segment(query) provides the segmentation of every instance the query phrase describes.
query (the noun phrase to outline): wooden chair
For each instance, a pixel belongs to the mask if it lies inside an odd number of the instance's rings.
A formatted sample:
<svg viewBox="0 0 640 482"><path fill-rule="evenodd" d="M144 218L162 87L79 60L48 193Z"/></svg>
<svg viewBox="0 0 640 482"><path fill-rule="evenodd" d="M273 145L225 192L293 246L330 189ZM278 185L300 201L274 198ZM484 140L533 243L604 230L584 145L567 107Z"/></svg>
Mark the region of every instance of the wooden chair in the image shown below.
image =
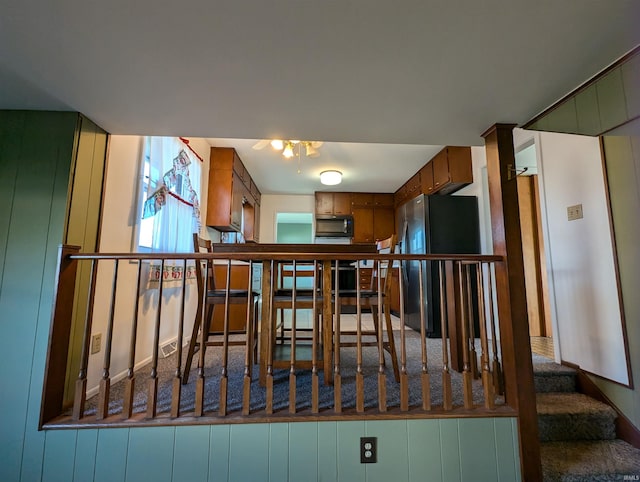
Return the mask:
<svg viewBox="0 0 640 482"><path fill-rule="evenodd" d="M197 260L196 276L198 291L198 305L183 374L182 383L187 384L194 354L201 348L201 336L199 332L202 328L203 311L206 322L204 326L208 327L206 346L221 346L225 345L224 334L224 329L215 329L214 324L214 309L216 305L224 309L227 297L226 286L222 288L216 288L214 266L211 260ZM243 329L227 329L228 335L245 335L244 340L226 340L226 345L251 345L250 358L250 367L257 358L257 345L258 301L259 293L242 288L230 289L228 298L230 307L234 305L244 305L243 316L245 325ZM197 233L193 233L194 253L210 253L214 251L211 241L199 237ZM249 325L246 325L246 307L251 304ZM203 300L205 304L205 311L203 308ZM206 296L205 292L205 281L206 283ZM228 320L229 326L232 320ZM218 338L222 336L222 341Z"/></svg>
<svg viewBox="0 0 640 482"><path fill-rule="evenodd" d="M319 270L314 271L313 264L304 263L297 263L295 273L292 263L282 263L279 268L280 286L274 292L272 307L272 319L277 320L275 324L274 336L272 341L274 349L273 368L289 368L291 363L290 354L290 346L285 345L287 341L296 343L296 349L295 366L304 369L312 369L311 346L308 342L313 340L313 336L308 334L316 329L317 353L318 366L322 359L321 342L322 338L320 321L322 314L323 299L320 286L320 275ZM301 328L297 326L285 327L284 312L292 309L293 297L293 289L283 287L285 278L298 279L308 279L316 275L315 311L313 315L313 328ZM314 295L313 288L297 288L295 302L296 310L314 310ZM312 266L312 269L297 269L301 266ZM275 343L275 337L280 342L276 347ZM298 344L301 340L306 343ZM276 316L280 313L280 319Z"/></svg>
<svg viewBox="0 0 640 482"><path fill-rule="evenodd" d="M374 330L361 330L362 341L360 346L377 346L379 335L379 298L382 300L382 309L387 337L382 343L383 349L389 352L391 357L395 379L399 382L399 369L391 321L390 304L391 288L390 277L386 274L390 268L388 261L374 261L369 289L361 289L358 297L357 289L338 289L338 301L341 305L354 306L360 304L361 310L369 309L372 313ZM378 254L387 254L392 253L396 244L396 235L376 242ZM358 335L356 330L340 330L334 334L338 339L338 347L356 347L358 342L344 342L340 340L341 335ZM378 285L378 277L380 277L381 292L379 297ZM371 341L364 340L372 337ZM333 292L335 297L335 289Z"/></svg>

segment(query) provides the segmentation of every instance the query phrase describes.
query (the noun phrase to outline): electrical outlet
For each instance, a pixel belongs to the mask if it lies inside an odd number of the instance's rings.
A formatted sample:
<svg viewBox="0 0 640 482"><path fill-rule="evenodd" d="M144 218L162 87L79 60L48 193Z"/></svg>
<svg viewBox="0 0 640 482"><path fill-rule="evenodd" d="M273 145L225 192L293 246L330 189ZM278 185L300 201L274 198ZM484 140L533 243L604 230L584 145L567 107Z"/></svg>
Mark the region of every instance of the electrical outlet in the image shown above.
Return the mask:
<svg viewBox="0 0 640 482"><path fill-rule="evenodd" d="M102 336L101 332L96 334L92 335L91 344L91 353L92 355L97 353L100 352L101 348L101 340Z"/></svg>
<svg viewBox="0 0 640 482"><path fill-rule="evenodd" d="M567 207L567 215L568 221L571 221L584 218L583 217L583 209L582 204L579 204Z"/></svg>
<svg viewBox="0 0 640 482"><path fill-rule="evenodd" d="M360 437L360 463L377 463L377 437Z"/></svg>

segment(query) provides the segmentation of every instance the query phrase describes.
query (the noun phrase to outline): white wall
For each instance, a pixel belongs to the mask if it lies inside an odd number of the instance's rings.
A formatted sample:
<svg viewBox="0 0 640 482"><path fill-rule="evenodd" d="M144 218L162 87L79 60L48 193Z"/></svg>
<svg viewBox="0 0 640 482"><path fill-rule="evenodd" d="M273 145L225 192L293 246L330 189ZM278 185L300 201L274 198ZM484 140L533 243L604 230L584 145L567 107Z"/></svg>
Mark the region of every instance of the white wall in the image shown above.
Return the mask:
<svg viewBox="0 0 640 482"><path fill-rule="evenodd" d="M540 133L538 146L540 176L545 184L541 194L546 220L549 285L553 293L553 308L558 331L556 340L562 360L578 365L585 370L625 384L629 381L626 364L611 235L600 149L597 138L564 134ZM584 218L573 221L567 221L567 207L582 203Z"/></svg>
<svg viewBox="0 0 640 482"><path fill-rule="evenodd" d="M311 213L315 213L315 199L314 195L273 195L267 194L261 196L260 215L260 243L276 243L276 214L280 212L297 213L302 212Z"/></svg>
<svg viewBox="0 0 640 482"><path fill-rule="evenodd" d="M127 253L133 250L138 207L136 203L139 179L139 160L141 156L143 137L114 135L110 137L104 196L104 206L101 223L100 252ZM125 375L128 365L130 336L136 297L137 264L122 261L119 266L117 299L114 314L114 336L110 373L113 382ZM88 386L91 394L95 391L101 377L109 314L113 264L100 264L96 287L96 295L92 325L92 334L103 333L103 350L89 357ZM158 302L157 289L147 290L143 285L140 297L138 335L136 347L136 365L146 364L152 354L153 336ZM176 338L180 309L179 288L164 289L160 338L161 345ZM206 161L202 164L201 215L203 222L206 212L206 204L209 157L210 148L204 139L192 139L189 144ZM187 287L187 294L184 335L190 334L193 325L196 303L196 284ZM147 272L145 263L142 275L143 279Z"/></svg>

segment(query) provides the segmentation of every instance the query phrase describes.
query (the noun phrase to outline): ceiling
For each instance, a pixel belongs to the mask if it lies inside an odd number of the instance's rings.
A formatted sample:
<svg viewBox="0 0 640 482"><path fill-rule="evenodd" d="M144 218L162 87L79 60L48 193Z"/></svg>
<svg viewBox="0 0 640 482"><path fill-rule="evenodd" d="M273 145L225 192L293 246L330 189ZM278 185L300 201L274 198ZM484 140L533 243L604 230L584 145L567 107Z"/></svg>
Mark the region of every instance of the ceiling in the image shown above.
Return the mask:
<svg viewBox="0 0 640 482"><path fill-rule="evenodd" d="M443 145L482 145L481 133L496 122L522 124L640 43L640 3L635 0L528 0L465 2L446 0L410 0L401 2L280 0L276 2L258 1L183 0L179 4L162 0L95 2L27 0L0 0L0 109L78 110L112 134L174 135L215 139L215 145L234 145L262 192L307 193L322 189L316 174L325 167L338 167L345 175L340 190L394 191ZM271 157L269 148L252 151L256 139L289 138L326 141L318 159L301 159L301 174L296 174L296 163Z"/></svg>

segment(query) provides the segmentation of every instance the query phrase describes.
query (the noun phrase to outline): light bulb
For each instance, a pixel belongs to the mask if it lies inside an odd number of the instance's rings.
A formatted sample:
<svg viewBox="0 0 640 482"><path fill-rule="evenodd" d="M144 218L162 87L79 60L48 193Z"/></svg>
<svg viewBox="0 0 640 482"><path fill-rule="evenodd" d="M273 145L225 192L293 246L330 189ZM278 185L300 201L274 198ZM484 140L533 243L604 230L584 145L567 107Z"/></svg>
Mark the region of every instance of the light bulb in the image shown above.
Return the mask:
<svg viewBox="0 0 640 482"><path fill-rule="evenodd" d="M274 150L282 150L284 146L283 141L278 139L274 139L270 143Z"/></svg>
<svg viewBox="0 0 640 482"><path fill-rule="evenodd" d="M284 157L288 159L292 157L294 155L292 146L290 142L287 142L282 153Z"/></svg>

